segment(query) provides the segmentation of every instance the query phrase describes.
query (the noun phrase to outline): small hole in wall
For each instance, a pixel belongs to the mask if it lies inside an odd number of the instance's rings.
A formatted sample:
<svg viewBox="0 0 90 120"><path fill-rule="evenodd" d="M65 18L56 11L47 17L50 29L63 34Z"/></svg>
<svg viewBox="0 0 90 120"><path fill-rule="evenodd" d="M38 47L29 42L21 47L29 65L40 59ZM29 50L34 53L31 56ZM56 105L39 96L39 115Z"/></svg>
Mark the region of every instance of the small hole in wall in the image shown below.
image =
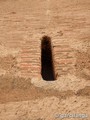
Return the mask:
<svg viewBox="0 0 90 120"><path fill-rule="evenodd" d="M41 45L41 74L43 79L47 81L54 81L55 79L54 65L53 60L52 47L51 42L51 38L47 36L45 36L42 38Z"/></svg>

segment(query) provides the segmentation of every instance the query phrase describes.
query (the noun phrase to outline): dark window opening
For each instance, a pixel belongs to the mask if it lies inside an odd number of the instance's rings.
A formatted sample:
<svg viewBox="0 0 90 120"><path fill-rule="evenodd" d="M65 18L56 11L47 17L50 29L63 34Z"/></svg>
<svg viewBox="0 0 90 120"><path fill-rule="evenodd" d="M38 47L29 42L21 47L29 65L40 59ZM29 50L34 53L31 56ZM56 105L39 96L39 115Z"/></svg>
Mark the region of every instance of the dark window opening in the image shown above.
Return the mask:
<svg viewBox="0 0 90 120"><path fill-rule="evenodd" d="M47 81L51 81L55 80L55 76L54 69L53 61L52 50L51 41L50 37L46 36L45 35L42 39L41 44L41 70L42 78Z"/></svg>

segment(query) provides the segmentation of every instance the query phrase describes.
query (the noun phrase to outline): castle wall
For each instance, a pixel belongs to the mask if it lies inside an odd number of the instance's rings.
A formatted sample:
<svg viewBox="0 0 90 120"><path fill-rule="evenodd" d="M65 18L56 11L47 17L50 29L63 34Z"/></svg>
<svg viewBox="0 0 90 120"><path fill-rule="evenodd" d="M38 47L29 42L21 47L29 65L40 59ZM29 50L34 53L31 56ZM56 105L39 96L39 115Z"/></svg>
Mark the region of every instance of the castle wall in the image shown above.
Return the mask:
<svg viewBox="0 0 90 120"><path fill-rule="evenodd" d="M8 0L7 4L5 1L0 1L0 52L1 50L0 55L1 65L3 62L2 69L5 71L1 73L4 74L4 73L15 76L18 76L31 78L36 77L40 79L41 77L41 40L44 35L51 37L52 45L53 57L55 69L55 74L58 80L60 76L70 74L76 74L77 72L77 67L76 69L77 62L77 58L80 63L81 58L77 57L77 53L78 55L80 54L85 53L89 54L90 48L90 35L89 33L90 29L89 24L90 26L90 16L89 5L90 1L88 0L68 0L66 3L66 0L32 0L30 4L30 0L18 0L16 1L12 0ZM10 62L14 59L15 60L15 64L14 65ZM6 59L6 62L3 61L3 58ZM8 59L11 55L12 59ZM82 66L82 61L81 63L80 70ZM84 63L86 65L85 60ZM85 54L84 57L86 57ZM88 70L90 70L89 67ZM6 66L8 65L9 67Z"/></svg>

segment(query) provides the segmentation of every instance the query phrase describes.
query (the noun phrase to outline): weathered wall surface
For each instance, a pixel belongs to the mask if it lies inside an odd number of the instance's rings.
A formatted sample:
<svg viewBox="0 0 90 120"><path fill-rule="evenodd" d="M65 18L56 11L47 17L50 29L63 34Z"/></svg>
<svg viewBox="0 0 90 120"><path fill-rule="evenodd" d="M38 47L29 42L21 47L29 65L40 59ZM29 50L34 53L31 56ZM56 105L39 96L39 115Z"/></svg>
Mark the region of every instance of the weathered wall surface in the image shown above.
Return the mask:
<svg viewBox="0 0 90 120"><path fill-rule="evenodd" d="M84 113L88 116L87 120L90 120L90 0L0 0L0 120L56 120L55 115L60 114L80 114ZM46 81L41 79L41 40L44 35L51 37L53 52L53 56L55 69L55 73L58 80L52 81ZM66 120L70 120L67 117ZM71 119L74 120L75 118ZM75 119L78 120L79 118Z"/></svg>
<svg viewBox="0 0 90 120"><path fill-rule="evenodd" d="M13 1L15 0L3 0L5 1L0 1L0 57L0 61L2 61L0 64L4 64L4 67L1 68L1 74L10 74L18 76L24 76L31 77L35 76L40 78L41 66L41 47L40 49L41 42L41 38L45 35L46 35L50 36L52 41L53 47L54 63L55 67L55 71L57 78L58 79L61 75L65 75L69 73L74 74L77 72L75 66L77 63L77 61L81 61L81 65L82 63L82 59L77 57L77 54L85 54L85 53L89 55L90 47L90 32L89 34L90 28L90 17L89 12L90 14L89 6L90 8L90 4L89 0L73 0L75 1L68 0L67 2L64 0L46 0L42 1L40 0L32 1L28 0L24 1L20 0ZM16 60L16 65L12 65L11 59L14 59L15 62ZM89 62L88 67L89 65L88 69L90 72L90 62L88 61ZM6 62L3 61L3 59L6 59ZM83 56L86 57L86 55ZM11 54L11 58L10 57Z"/></svg>

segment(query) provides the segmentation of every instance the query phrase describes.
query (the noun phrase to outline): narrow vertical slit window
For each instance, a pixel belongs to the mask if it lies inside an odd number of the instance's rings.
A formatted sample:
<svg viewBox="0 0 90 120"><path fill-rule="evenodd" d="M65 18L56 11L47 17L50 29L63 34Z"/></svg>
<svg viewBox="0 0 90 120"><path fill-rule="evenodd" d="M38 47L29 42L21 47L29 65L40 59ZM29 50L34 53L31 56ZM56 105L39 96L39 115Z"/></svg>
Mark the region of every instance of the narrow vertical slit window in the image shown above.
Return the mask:
<svg viewBox="0 0 90 120"><path fill-rule="evenodd" d="M42 38L41 45L41 74L43 79L47 81L54 81L55 79L54 67L53 62L52 48L51 43L51 38L47 36L45 36Z"/></svg>

